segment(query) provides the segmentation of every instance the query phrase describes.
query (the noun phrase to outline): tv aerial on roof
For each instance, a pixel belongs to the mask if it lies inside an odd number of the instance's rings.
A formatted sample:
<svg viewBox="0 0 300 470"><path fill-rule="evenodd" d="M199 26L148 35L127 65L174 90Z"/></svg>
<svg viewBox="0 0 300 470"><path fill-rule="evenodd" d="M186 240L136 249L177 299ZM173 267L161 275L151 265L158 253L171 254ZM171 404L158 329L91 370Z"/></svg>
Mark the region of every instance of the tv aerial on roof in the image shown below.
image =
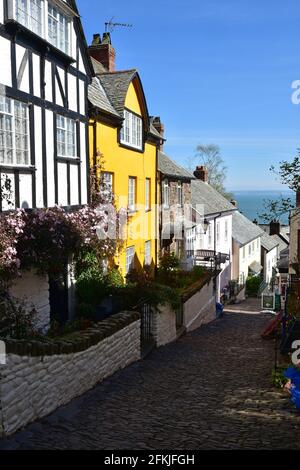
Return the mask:
<svg viewBox="0 0 300 470"><path fill-rule="evenodd" d="M121 27L130 28L134 26L131 24L125 23L113 22L114 18L113 16L108 22L105 22L105 32L107 32L112 33L116 27Z"/></svg>

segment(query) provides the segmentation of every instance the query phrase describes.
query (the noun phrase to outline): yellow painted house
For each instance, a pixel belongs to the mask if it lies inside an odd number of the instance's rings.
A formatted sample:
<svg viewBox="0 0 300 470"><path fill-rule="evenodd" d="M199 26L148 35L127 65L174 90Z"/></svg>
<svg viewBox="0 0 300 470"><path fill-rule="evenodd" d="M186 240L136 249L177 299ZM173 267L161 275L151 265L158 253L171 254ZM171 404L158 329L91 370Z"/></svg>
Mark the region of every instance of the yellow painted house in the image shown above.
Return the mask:
<svg viewBox="0 0 300 470"><path fill-rule="evenodd" d="M156 266L158 245L157 236L157 214L156 210L157 198L157 163L158 153L161 137L152 125L148 114L147 105L140 77L136 70L114 71L114 50L111 45L109 34L105 34L103 42L97 34L90 49L95 76L89 90L90 116L89 136L90 140L90 161L91 167L97 165L101 153L102 165L101 176L106 185L114 193L117 209L126 208L128 216L125 232L125 241L121 250L117 253L115 261L124 277L132 268L139 270L145 265Z"/></svg>

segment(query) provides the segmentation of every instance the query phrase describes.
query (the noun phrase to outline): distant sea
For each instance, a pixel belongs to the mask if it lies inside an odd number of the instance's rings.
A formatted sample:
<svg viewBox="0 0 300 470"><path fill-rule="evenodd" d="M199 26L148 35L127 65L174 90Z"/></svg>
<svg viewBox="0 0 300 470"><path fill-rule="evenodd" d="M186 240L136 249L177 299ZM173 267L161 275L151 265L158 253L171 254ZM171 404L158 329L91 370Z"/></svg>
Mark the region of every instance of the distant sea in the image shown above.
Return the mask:
<svg viewBox="0 0 300 470"><path fill-rule="evenodd" d="M291 191L278 191L274 190L270 191L260 191L254 190L250 191L243 190L231 191L234 195L234 199L238 202L238 209L248 218L252 221L256 219L261 223L265 223L259 216L259 214L266 211L264 207L264 201L269 200L280 200L281 197L288 198L288 197L295 201L295 193ZM288 224L288 215L282 216L281 223L284 224Z"/></svg>

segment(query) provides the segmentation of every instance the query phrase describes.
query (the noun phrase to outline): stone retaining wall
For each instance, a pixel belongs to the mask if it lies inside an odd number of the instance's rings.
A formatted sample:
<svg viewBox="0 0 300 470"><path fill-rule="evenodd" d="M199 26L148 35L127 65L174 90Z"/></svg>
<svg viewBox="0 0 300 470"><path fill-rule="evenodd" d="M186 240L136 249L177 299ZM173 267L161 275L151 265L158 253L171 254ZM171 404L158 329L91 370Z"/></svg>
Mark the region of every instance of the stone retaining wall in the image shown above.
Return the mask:
<svg viewBox="0 0 300 470"><path fill-rule="evenodd" d="M113 373L140 359L140 321L139 314L135 312L123 312L112 317L83 332L71 335L69 339L60 339L51 342L35 341L29 342L7 341L7 364L0 366L0 432L2 436L10 435L30 422L49 414L57 408L68 403L74 398L82 394Z"/></svg>
<svg viewBox="0 0 300 470"><path fill-rule="evenodd" d="M216 319L216 298L212 276L208 276L193 286L182 296L183 314L183 328L188 332L198 328L207 323ZM178 335L176 328L176 314L170 305L160 305L157 310L153 315L152 331L157 347L167 344L177 339Z"/></svg>
<svg viewBox="0 0 300 470"><path fill-rule="evenodd" d="M187 332L192 331L200 327L205 324L210 322L216 319L216 299L214 290L213 281L210 282L203 286L201 290L200 290L186 301L184 304L184 323Z"/></svg>
<svg viewBox="0 0 300 470"><path fill-rule="evenodd" d="M157 311L154 312L153 317L153 322L152 327L153 335L155 339L156 346L159 347L167 344L175 340L177 336L176 327L176 320L175 313L172 308L168 305L160 305Z"/></svg>

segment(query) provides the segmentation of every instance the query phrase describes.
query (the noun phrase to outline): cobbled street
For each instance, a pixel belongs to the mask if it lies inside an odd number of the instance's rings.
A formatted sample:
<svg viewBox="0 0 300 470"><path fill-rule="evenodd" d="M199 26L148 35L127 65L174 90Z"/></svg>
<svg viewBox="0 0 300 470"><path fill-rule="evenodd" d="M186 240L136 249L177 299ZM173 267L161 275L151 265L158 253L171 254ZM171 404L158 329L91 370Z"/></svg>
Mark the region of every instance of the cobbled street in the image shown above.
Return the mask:
<svg viewBox="0 0 300 470"><path fill-rule="evenodd" d="M221 319L183 337L177 342L152 352L146 359L118 373L78 399L44 419L31 425L8 440L1 442L0 448L11 449L103 449L108 450L121 449L170 450L223 449L300 449L300 416L290 403L289 398L272 387L270 376L274 361L274 345L272 341L263 341L259 336L270 318L267 314L228 313Z"/></svg>

